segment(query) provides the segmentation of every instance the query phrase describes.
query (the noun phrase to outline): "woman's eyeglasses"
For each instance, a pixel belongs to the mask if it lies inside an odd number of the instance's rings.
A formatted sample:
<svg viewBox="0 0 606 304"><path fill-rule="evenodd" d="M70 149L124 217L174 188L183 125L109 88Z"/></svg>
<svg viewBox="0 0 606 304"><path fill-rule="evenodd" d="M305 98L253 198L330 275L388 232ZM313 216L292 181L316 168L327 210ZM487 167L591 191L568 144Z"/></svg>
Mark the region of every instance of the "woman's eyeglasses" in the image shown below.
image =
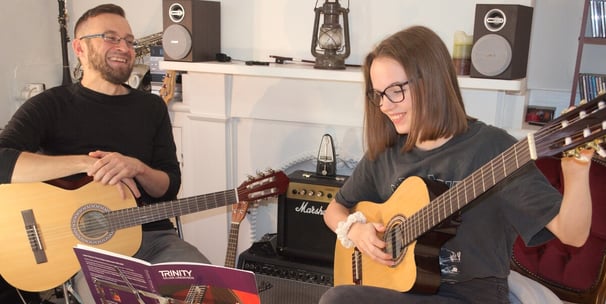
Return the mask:
<svg viewBox="0 0 606 304"><path fill-rule="evenodd" d="M384 89L382 92L374 89L367 92L367 97L370 102L375 106L380 107L382 106L382 102L384 95L391 103L399 103L405 100L405 94L404 86L410 82L405 80L405 82L397 83L391 85Z"/></svg>

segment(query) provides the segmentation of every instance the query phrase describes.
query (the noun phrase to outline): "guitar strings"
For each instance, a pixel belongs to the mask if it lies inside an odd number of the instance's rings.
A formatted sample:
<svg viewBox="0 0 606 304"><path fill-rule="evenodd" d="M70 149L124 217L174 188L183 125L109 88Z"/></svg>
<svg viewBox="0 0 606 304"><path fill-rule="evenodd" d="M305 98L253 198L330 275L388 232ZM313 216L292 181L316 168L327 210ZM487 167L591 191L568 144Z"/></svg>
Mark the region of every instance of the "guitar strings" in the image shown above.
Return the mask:
<svg viewBox="0 0 606 304"><path fill-rule="evenodd" d="M235 189L206 194L163 202L111 211L106 207L96 203L84 204L74 213L68 225L69 229L59 225L50 225L46 227L46 222L38 223L32 227L26 227L26 233L32 250L39 250L38 240L42 240L42 244L68 238L75 237L83 243L97 245L106 241L118 230L172 217L211 209L243 201L255 202L267 197L277 195L279 190L277 185L281 184L279 175L274 175L274 171L260 172L257 179L250 177L248 182ZM45 233L39 234L36 229L43 228Z"/></svg>
<svg viewBox="0 0 606 304"><path fill-rule="evenodd" d="M78 218L66 223L70 229L66 229L62 226L43 227L44 233L41 237L43 241L49 242L73 236L86 243L87 241L94 242L110 233L120 229L169 218L179 215L191 213L215 208L228 205L236 201L238 197L244 197L247 192L239 189L237 193L234 189L226 191L207 194L138 207L134 207L112 211L96 210L88 209ZM28 238L32 248L37 248L36 243L39 235L34 231L27 230Z"/></svg>
<svg viewBox="0 0 606 304"><path fill-rule="evenodd" d="M530 160L530 153L527 145L524 142L515 144L493 160L485 164L475 171L468 177L461 181L410 216L402 225L398 225L386 235L386 242L406 246L415 240L421 235L437 225L448 217L454 214L469 202L512 173Z"/></svg>
<svg viewBox="0 0 606 304"><path fill-rule="evenodd" d="M384 240L389 244L388 248L398 251L390 253L395 257L406 247L424 233L458 211L471 201L527 163L532 160L529 145L527 141L522 140L514 145L492 160L475 171L467 178L463 180L422 208L401 224L394 225L394 229L387 232ZM563 128L561 124L553 123L541 129L535 133L535 145L537 142L540 151L553 143L545 143L543 140ZM577 123L582 117L572 115L567 124ZM495 172L495 167L503 167L502 171ZM452 205L453 196L456 200L456 208ZM493 181L487 186L485 181ZM509 168L506 164L514 165ZM477 189L483 190L478 194ZM464 198L462 204L460 198ZM468 182L469 178L473 181Z"/></svg>

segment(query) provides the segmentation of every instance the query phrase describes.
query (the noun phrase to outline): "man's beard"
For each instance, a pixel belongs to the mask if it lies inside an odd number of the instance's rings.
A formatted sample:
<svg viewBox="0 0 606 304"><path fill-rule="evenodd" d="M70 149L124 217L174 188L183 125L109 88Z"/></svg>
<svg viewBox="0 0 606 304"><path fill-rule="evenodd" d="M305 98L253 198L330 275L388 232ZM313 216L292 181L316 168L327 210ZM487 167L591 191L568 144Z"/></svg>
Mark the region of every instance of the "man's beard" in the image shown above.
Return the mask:
<svg viewBox="0 0 606 304"><path fill-rule="evenodd" d="M133 67L133 63L131 60L128 68L119 69L113 68L107 64L104 56L93 49L89 56L89 63L91 67L101 73L102 78L113 84L122 84L126 82L129 78L131 74Z"/></svg>

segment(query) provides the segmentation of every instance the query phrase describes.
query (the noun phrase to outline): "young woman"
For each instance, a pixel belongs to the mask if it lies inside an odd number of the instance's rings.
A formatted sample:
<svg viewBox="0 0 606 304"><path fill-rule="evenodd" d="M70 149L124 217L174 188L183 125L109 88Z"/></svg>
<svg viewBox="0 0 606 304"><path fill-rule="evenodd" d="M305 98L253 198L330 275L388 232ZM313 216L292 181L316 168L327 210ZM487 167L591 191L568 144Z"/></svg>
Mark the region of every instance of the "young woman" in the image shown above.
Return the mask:
<svg viewBox="0 0 606 304"><path fill-rule="evenodd" d="M429 181L439 181L451 187L500 154L517 141L503 130L490 126L470 117L466 114L455 71L447 48L438 36L426 27L414 26L394 34L383 41L366 57L363 70L366 90L365 107L365 137L367 148L365 155L329 206L324 216L325 222L336 234L344 247L355 246L364 256L386 270L397 262L385 249L387 245L379 235L385 231L385 223L367 221L363 212L351 210L361 201L385 203L407 178L417 176ZM498 184L463 209L456 235L444 243L439 250L440 285L436 293L424 294L398 291L388 288L354 285L339 285L326 292L320 300L321 304L336 303L508 303L507 279L512 244L518 234L530 245L547 241L555 236L567 244L581 246L588 236L591 220L591 200L589 192L588 174L593 151L582 151L582 159L562 159L566 191L563 197L550 185L532 162L518 170L514 176ZM411 202L397 201L403 206Z"/></svg>

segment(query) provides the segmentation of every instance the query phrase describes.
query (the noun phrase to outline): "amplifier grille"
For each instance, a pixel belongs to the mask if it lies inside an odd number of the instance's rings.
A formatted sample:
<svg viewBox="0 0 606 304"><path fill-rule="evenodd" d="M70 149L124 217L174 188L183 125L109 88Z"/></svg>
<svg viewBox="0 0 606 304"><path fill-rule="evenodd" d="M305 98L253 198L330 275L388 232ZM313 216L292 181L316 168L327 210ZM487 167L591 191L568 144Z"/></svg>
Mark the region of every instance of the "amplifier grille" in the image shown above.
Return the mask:
<svg viewBox="0 0 606 304"><path fill-rule="evenodd" d="M317 303L322 294L333 285L333 272L332 265L312 260L296 259L296 260L277 255L272 256L255 254L250 252L254 247L245 251L239 256L238 263L238 268L251 271L255 273L260 297L263 304L275 304L291 303L298 304Z"/></svg>

